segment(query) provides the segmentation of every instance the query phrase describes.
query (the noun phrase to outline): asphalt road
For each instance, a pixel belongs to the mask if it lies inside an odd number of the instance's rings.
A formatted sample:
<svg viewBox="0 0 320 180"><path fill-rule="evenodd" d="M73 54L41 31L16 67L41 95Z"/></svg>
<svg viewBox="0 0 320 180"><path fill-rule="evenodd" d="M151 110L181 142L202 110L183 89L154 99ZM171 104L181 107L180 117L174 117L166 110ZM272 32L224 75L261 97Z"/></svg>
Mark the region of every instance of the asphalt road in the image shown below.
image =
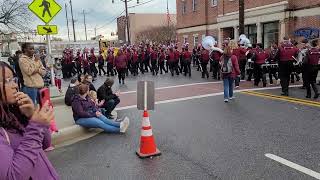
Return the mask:
<svg viewBox="0 0 320 180"><path fill-rule="evenodd" d="M151 159L141 160L134 154L139 144L142 113L135 109L121 110L119 116L129 116L131 120L131 125L126 135L101 134L93 138L65 147L57 149L49 153L49 157L62 178L68 180L85 180L92 179L96 180L115 179L144 179L148 180L159 179L194 179L249 180L253 179L282 180L308 180L313 178L296 170L265 157L265 153L271 153L320 173L319 161L320 143L319 139L320 133L319 128L320 111L318 107L307 106L242 94L236 94L237 98L234 102L225 104L222 96L216 96L157 105L156 111L152 112L150 118L158 147L162 152L162 156Z"/></svg>
<svg viewBox="0 0 320 180"><path fill-rule="evenodd" d="M161 87L173 86L185 84L206 82L213 81L214 81L210 75L209 79L205 78L205 79L201 78L201 72L197 71L195 67L193 67L192 70L192 77L185 76L181 74L177 76L172 77L170 73L162 74L163 75L159 74L157 76L153 76L149 71L149 73L145 73L144 75L140 73L139 75L135 77L130 74L127 78L126 76L125 84L123 85L119 85L118 78L117 76L112 77L111 75L110 78L114 78L115 84L113 88L115 90L119 90L122 92L129 91L133 91L137 89L137 81L142 81L146 80L150 81L154 81L155 85L156 88ZM97 80L92 83L94 84L96 88L100 87L104 82L106 80L107 76L99 76L95 79ZM64 79L62 83L63 88L64 87L68 87L69 83L70 83L70 79Z"/></svg>

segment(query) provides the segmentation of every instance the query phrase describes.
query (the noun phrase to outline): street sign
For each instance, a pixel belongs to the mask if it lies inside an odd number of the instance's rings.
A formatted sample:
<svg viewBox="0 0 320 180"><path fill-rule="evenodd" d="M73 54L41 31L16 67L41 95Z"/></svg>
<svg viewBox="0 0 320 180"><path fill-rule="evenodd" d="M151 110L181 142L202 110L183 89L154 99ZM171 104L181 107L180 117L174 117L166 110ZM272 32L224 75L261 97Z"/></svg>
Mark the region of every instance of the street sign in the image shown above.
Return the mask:
<svg viewBox="0 0 320 180"><path fill-rule="evenodd" d="M155 100L155 91L154 82L152 81L140 81L138 82L137 95L137 106L138 110L154 110Z"/></svg>
<svg viewBox="0 0 320 180"><path fill-rule="evenodd" d="M60 5L53 0L33 0L33 1L28 7L32 12L40 18L43 22L47 24L48 23L58 14L61 9L62 9Z"/></svg>
<svg viewBox="0 0 320 180"><path fill-rule="evenodd" d="M49 35L58 34L58 29L56 25L38 25L37 27L37 31L39 35Z"/></svg>

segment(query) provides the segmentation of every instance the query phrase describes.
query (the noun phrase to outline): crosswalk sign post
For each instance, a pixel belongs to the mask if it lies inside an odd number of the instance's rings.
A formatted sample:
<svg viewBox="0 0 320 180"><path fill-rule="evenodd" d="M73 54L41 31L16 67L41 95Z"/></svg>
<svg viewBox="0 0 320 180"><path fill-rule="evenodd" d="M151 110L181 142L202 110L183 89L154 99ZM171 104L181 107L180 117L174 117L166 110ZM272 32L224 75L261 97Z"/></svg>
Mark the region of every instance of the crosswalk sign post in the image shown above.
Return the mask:
<svg viewBox="0 0 320 180"><path fill-rule="evenodd" d="M40 35L51 35L58 34L58 29L56 25L38 25L37 28L37 33Z"/></svg>
<svg viewBox="0 0 320 180"><path fill-rule="evenodd" d="M52 62L50 63L51 75L51 80L50 95L53 96L57 96L60 94L57 87L55 85L55 80L54 82L55 77L53 65L55 63L51 55L51 42L50 35L53 34L57 34L57 26L51 26L47 24L59 13L62 8L59 4L54 1L56 0L33 0L33 1L28 7L30 10L32 12L47 25L43 26L37 26L38 34L42 34L41 33L46 36L48 47L48 52L47 57L49 62Z"/></svg>
<svg viewBox="0 0 320 180"><path fill-rule="evenodd" d="M60 5L53 0L33 0L33 1L28 7L33 13L45 23L47 24L59 13L62 8Z"/></svg>

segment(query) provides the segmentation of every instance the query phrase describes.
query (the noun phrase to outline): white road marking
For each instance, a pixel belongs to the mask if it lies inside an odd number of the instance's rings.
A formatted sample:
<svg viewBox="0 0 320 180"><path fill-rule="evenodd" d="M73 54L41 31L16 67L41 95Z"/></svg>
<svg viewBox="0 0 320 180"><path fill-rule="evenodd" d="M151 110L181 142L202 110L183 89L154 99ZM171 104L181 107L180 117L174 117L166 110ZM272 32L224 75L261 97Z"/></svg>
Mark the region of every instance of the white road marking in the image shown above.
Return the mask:
<svg viewBox="0 0 320 180"><path fill-rule="evenodd" d="M198 99L207 97L211 97L216 96L223 95L223 92L217 92L219 93L215 93L200 95L187 97L174 99L159 101L155 102L155 104L163 104L177 102L189 100ZM233 92L238 93L236 92L251 91L268 90L275 89L279 89L282 87L267 87L263 88L256 88L248 89L236 90ZM116 108L116 110L123 110L135 108L138 107L135 105L132 105L128 106ZM293 85L289 87L299 87L303 85L301 85Z"/></svg>
<svg viewBox="0 0 320 180"><path fill-rule="evenodd" d="M171 86L162 87L154 88L157 90L168 89L181 87L192 86L198 85L211 84L218 84L223 82L221 81L217 81L213 82L204 82L196 83L186 84ZM121 94L127 94L136 93L136 91L126 91L124 92L119 93Z"/></svg>
<svg viewBox="0 0 320 180"><path fill-rule="evenodd" d="M317 179L320 179L320 173L319 173L307 168L292 162L280 157L273 154L268 154L270 153L264 155L269 158L282 164L292 168L296 170L306 174Z"/></svg>

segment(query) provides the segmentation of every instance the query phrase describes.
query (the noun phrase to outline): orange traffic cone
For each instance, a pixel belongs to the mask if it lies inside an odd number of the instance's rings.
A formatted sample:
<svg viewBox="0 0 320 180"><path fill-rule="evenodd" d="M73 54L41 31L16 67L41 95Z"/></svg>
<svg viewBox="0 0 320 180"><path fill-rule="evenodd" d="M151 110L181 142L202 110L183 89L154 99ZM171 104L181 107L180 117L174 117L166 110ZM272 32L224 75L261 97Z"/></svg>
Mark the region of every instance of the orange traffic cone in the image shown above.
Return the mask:
<svg viewBox="0 0 320 180"><path fill-rule="evenodd" d="M141 158L146 158L154 156L158 156L161 155L161 152L157 149L153 135L151 125L149 120L149 116L147 111L144 111L142 123L141 135L140 144L140 149L135 153Z"/></svg>

